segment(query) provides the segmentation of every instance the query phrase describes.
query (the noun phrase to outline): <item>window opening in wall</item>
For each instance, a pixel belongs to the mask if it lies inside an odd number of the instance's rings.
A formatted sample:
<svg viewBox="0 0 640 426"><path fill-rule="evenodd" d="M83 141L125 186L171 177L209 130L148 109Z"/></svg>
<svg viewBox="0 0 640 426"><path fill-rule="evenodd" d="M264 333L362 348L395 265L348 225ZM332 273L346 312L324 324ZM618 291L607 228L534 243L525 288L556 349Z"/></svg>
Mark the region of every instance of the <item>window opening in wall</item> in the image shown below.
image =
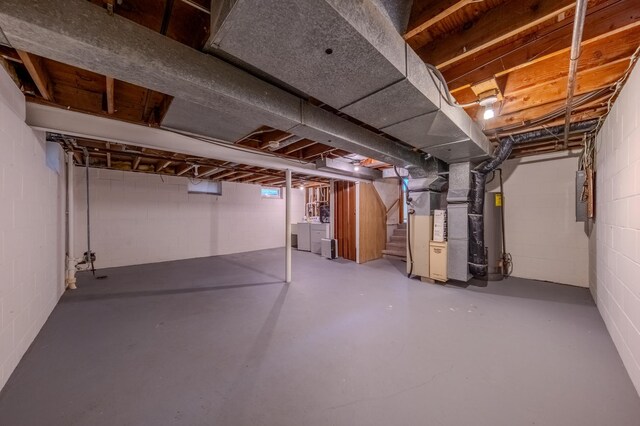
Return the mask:
<svg viewBox="0 0 640 426"><path fill-rule="evenodd" d="M206 181L189 181L188 186L188 193L200 194L222 195L222 186L221 182L217 181Z"/></svg>
<svg viewBox="0 0 640 426"><path fill-rule="evenodd" d="M261 190L261 194L262 198L281 199L282 197L282 188L274 187L262 187Z"/></svg>

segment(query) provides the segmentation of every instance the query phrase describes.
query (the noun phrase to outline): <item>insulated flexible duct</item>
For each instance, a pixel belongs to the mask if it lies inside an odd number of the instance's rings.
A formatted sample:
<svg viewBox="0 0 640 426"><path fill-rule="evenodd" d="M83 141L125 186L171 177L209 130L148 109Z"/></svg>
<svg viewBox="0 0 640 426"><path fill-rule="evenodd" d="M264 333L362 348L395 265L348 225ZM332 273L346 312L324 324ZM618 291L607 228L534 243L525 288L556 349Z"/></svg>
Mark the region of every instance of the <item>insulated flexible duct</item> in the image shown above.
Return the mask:
<svg viewBox="0 0 640 426"><path fill-rule="evenodd" d="M487 175L494 170L499 167L502 162L508 158L511 153L515 140L511 137L502 140L500 144L496 149L492 158L476 166L471 172L471 181L470 202L468 218L469 230L469 254L468 260L470 273L476 277L482 277L486 276L488 267L484 244L484 199L486 180Z"/></svg>
<svg viewBox="0 0 640 426"><path fill-rule="evenodd" d="M529 142L548 137L558 137L564 130L564 125L551 128L547 128L519 134L503 138L490 159L481 163L471 171L471 179L470 202L468 218L469 234L469 251L468 256L469 272L475 277L486 277L488 268L484 244L484 202L486 179L488 174L499 167L503 161L508 158L515 144ZM570 124L569 132L587 132L595 127L597 120L591 120Z"/></svg>

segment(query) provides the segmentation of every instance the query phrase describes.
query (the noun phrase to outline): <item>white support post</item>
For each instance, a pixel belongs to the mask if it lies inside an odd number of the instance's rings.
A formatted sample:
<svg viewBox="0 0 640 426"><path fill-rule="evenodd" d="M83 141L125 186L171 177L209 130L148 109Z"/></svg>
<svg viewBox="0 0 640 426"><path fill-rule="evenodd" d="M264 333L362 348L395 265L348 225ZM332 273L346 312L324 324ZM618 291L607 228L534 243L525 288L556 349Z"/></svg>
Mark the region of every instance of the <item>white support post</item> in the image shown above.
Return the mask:
<svg viewBox="0 0 640 426"><path fill-rule="evenodd" d="M335 239L335 180L331 178L330 182L329 197L330 217L329 226L330 234L330 238Z"/></svg>
<svg viewBox="0 0 640 426"><path fill-rule="evenodd" d="M76 261L74 253L74 228L75 224L74 215L74 211L75 207L74 202L74 161L73 152L69 151L67 154L67 236L68 240L66 274L66 286L71 290L76 289Z"/></svg>
<svg viewBox="0 0 640 426"><path fill-rule="evenodd" d="M286 172L286 190L285 194L286 200L286 211L285 218L286 222L285 227L285 282L290 283L292 279L292 271L291 260L292 252L291 229L291 179L291 170L287 169Z"/></svg>

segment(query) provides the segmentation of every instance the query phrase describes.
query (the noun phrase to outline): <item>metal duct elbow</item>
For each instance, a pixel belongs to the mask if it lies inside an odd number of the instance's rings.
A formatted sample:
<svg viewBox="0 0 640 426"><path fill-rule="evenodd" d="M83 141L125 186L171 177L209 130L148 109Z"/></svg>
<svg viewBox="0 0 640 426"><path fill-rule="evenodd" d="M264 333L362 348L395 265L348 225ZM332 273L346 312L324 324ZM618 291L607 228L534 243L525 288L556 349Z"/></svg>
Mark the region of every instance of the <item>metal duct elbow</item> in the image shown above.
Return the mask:
<svg viewBox="0 0 640 426"><path fill-rule="evenodd" d="M469 271L474 277L484 277L487 275L488 267L484 244L484 197L487 175L501 165L503 161L507 159L511 153L515 142L513 138L509 137L501 140L492 157L474 168L471 172L470 206L468 215L469 237L469 253L468 257Z"/></svg>

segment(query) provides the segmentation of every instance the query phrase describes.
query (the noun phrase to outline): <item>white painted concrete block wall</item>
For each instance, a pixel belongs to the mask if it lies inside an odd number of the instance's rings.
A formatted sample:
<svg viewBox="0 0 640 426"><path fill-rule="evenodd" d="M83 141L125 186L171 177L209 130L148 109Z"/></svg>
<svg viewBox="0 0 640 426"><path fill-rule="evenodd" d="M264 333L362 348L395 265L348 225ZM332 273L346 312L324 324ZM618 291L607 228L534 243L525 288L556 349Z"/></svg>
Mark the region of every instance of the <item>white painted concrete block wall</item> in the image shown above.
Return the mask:
<svg viewBox="0 0 640 426"><path fill-rule="evenodd" d="M24 122L25 99L4 70L0 68L0 194L0 389L2 388L55 306L64 289L64 167L61 176L46 166L44 133L34 133Z"/></svg>
<svg viewBox="0 0 640 426"><path fill-rule="evenodd" d="M256 185L223 182L222 196L203 194L189 194L187 188L188 178L155 175L111 170L89 169L92 231L92 249L97 255L96 267L100 268L139 264L234 253L284 246L285 199L261 199L260 186ZM75 175L76 227L75 251L79 254L86 252L86 206L85 169L77 167ZM292 221L297 222L303 215L303 191L293 189Z"/></svg>
<svg viewBox="0 0 640 426"><path fill-rule="evenodd" d="M554 282L584 287L588 287L588 240L583 223L575 222L575 173L578 168L578 158L574 157L557 158L557 155L542 155L520 159L509 160L503 164L505 201L505 218L507 250L512 254L514 265L513 276ZM497 177L487 189L497 190Z"/></svg>
<svg viewBox="0 0 640 426"><path fill-rule="evenodd" d="M637 101L640 96L640 70L637 66L615 103L598 136L596 160L596 212L595 227L591 235L595 242L591 247L592 264L591 277L599 309L616 346L636 388L640 393L640 125L640 108Z"/></svg>

